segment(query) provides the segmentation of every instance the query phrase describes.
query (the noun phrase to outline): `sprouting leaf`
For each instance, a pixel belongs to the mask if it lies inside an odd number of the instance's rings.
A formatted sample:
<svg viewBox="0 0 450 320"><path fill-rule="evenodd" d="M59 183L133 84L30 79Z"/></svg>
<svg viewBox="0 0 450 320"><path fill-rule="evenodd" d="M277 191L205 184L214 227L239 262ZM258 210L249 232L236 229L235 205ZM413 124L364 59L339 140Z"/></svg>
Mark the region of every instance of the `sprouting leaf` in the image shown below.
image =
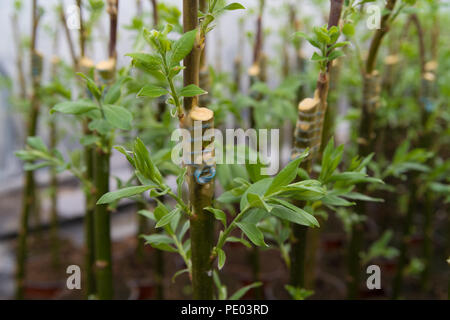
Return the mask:
<svg viewBox="0 0 450 320"><path fill-rule="evenodd" d="M223 267L225 263L226 257L225 253L222 249L218 248L217 247L218 259L218 268L220 271Z"/></svg>
<svg viewBox="0 0 450 320"><path fill-rule="evenodd" d="M328 60L331 61L336 59L340 57L345 55L343 51L337 50L335 50L331 52L328 56Z"/></svg>
<svg viewBox="0 0 450 320"><path fill-rule="evenodd" d="M263 233L259 230L255 224L252 224L244 222L237 222L236 224L244 233L249 239L251 242L258 246L266 246L267 248L267 244L265 244L264 239Z"/></svg>
<svg viewBox="0 0 450 320"><path fill-rule="evenodd" d="M355 29L354 25L350 23L345 23L342 29L343 34L348 38L352 37L355 33Z"/></svg>
<svg viewBox="0 0 450 320"><path fill-rule="evenodd" d="M270 214L279 218L285 220L301 225L312 227L319 227L319 224L315 217L303 210L293 205L286 201L277 199L276 202L282 205L274 205L272 210Z"/></svg>
<svg viewBox="0 0 450 320"><path fill-rule="evenodd" d="M152 185L148 185L146 186L134 186L125 188L107 193L102 196L97 202L97 204L107 204L115 201L120 199L130 197L139 194L156 187Z"/></svg>
<svg viewBox="0 0 450 320"><path fill-rule="evenodd" d="M180 270L175 273L172 277L171 279L172 283L175 283L176 278L180 275L184 273L188 273L189 271L189 269L187 268Z"/></svg>
<svg viewBox="0 0 450 320"><path fill-rule="evenodd" d="M226 228L227 223L226 219L226 215L224 211L212 207L208 207L204 209L212 213L213 213L216 219L222 222L222 223Z"/></svg>
<svg viewBox="0 0 450 320"><path fill-rule="evenodd" d="M87 88L96 99L96 100L100 100L102 93L101 91L95 83L94 80L87 76L82 73L78 72L76 74L83 78L86 82Z"/></svg>
<svg viewBox="0 0 450 320"><path fill-rule="evenodd" d="M272 182L266 192L264 196L269 196L278 191L282 187L290 183L296 178L297 174L297 170L302 160L308 156L307 152L299 156L299 157L292 161L275 176Z"/></svg>
<svg viewBox="0 0 450 320"><path fill-rule="evenodd" d="M171 211L159 219L155 227L158 228L163 227L171 222L180 212L180 208L178 206Z"/></svg>
<svg viewBox="0 0 450 320"><path fill-rule="evenodd" d="M252 193L247 193L247 195L248 205L253 208L261 208L269 212L272 210L272 207L267 204L260 195Z"/></svg>
<svg viewBox="0 0 450 320"><path fill-rule="evenodd" d="M56 104L51 110L51 113L58 112L66 114L80 115L96 109L98 108L96 104L90 101L84 100L80 100L78 101L67 101Z"/></svg>
<svg viewBox="0 0 450 320"><path fill-rule="evenodd" d="M141 236L146 242L148 244L157 249L170 252L177 252L177 250L170 244L174 244L174 240L168 236L167 235L159 234L153 234L151 235L141 235Z"/></svg>
<svg viewBox="0 0 450 320"><path fill-rule="evenodd" d="M255 288L262 286L262 282L256 282L242 288L237 291L231 296L230 295L229 300L238 300L246 294L250 289Z"/></svg>
<svg viewBox="0 0 450 320"><path fill-rule="evenodd" d="M197 33L197 29L195 29L185 33L174 43L169 60L169 66L172 67L176 65L188 55L191 51L193 47Z"/></svg>
<svg viewBox="0 0 450 320"><path fill-rule="evenodd" d="M132 116L131 112L124 108L120 106L114 105L104 105L103 108L105 115L106 120L113 126L119 129L126 130L130 130L132 127Z"/></svg>
<svg viewBox="0 0 450 320"><path fill-rule="evenodd" d="M185 87L180 90L179 95L185 97L191 97L199 95L207 94L208 92L204 90L193 84L192 84Z"/></svg>
<svg viewBox="0 0 450 320"><path fill-rule="evenodd" d="M232 3L224 7L223 10L227 10L231 11L234 10L245 9L245 8L242 4L234 2L235 3Z"/></svg>
<svg viewBox="0 0 450 320"><path fill-rule="evenodd" d="M152 85L150 85L152 84L144 86L137 94L137 97L150 97L154 98L159 97L165 95L169 93L167 89L158 86Z"/></svg>
<svg viewBox="0 0 450 320"><path fill-rule="evenodd" d="M161 60L158 56L150 54L144 53L131 53L125 55L133 58L134 63L146 70L151 71L156 71L160 70L161 64Z"/></svg>
<svg viewBox="0 0 450 320"><path fill-rule="evenodd" d="M48 152L47 146L44 143L40 137L32 136L34 137L28 137L27 140L27 144L31 147L35 149L46 153L47 152Z"/></svg>
<svg viewBox="0 0 450 320"><path fill-rule="evenodd" d="M231 242L235 243L238 242L242 244L248 248L251 248L251 244L246 240L242 238L232 237L234 236L229 236L228 238L227 236L226 242Z"/></svg>
<svg viewBox="0 0 450 320"><path fill-rule="evenodd" d="M162 183L162 176L158 169L153 162L151 158L147 149L142 141L137 137L135 141L134 148L135 160L136 168L144 177L153 181L157 183Z"/></svg>

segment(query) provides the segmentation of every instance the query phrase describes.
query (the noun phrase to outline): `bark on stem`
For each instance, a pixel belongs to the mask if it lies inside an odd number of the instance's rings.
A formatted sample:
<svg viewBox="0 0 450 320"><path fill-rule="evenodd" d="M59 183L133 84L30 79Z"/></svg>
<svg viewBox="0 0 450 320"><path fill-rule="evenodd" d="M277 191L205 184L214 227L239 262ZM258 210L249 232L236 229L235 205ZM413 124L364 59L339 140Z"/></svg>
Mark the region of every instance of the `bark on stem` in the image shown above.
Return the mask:
<svg viewBox="0 0 450 320"><path fill-rule="evenodd" d="M36 190L34 175L34 171L26 171L24 179L24 188L22 204L22 210L20 218L17 255L16 272L16 284L15 293L16 299L24 299L24 288L26 273L27 243L30 212L34 209L37 215L36 196ZM43 59L41 54L36 51L37 33L38 29L39 17L38 13L37 0L33 0L32 7L32 34L30 51L31 53L31 73L32 85L31 108L29 115L28 128L27 137L35 136L37 129L37 123L40 105L39 96L39 92L42 70Z"/></svg>
<svg viewBox="0 0 450 320"><path fill-rule="evenodd" d="M214 219L212 215L204 209L212 204L212 200L214 193L214 179L200 180L197 171L205 169L204 160L205 141L201 147L201 152L197 153L202 157L200 167L194 165L195 161L191 157L187 173L187 181L189 192L189 203L192 213L190 220L191 252L192 270L192 282L194 299L213 299L213 283L210 257L213 244ZM204 108L198 108L197 104L198 98L193 96L192 98L184 98L184 111L187 115L179 115L180 121L180 126L191 130L200 123L201 132L208 128L213 128L214 120L214 116L211 110ZM198 35L191 53L184 60L184 86L192 84L199 85L200 59L203 41ZM183 0L183 21L184 33L198 28L198 13L199 7L198 0Z"/></svg>
<svg viewBox="0 0 450 320"><path fill-rule="evenodd" d="M320 71L313 100L309 98L302 101L299 106L299 121L294 136L294 149L291 157L294 159L307 148L310 148L310 155L306 161L303 161L302 166L309 174L311 172L313 164L321 145L324 118L327 108L327 100L328 94L330 63L324 71ZM304 287L305 282L306 241L308 228L303 226L292 224L291 251L291 275L290 284L296 287ZM332 0L330 4L330 12L328 22L328 28L338 25L342 10L343 0ZM306 115L309 110L310 116L303 120L301 117ZM311 259L315 259L315 252L310 254ZM313 283L314 279L309 279L309 283ZM304 206L305 202L298 205Z"/></svg>

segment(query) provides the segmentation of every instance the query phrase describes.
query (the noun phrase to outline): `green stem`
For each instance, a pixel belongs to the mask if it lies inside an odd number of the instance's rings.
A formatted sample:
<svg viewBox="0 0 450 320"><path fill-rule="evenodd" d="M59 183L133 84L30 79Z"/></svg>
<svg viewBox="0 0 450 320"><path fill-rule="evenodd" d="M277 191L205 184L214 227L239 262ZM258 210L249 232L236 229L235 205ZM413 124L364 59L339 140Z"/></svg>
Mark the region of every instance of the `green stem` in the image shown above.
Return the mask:
<svg viewBox="0 0 450 320"><path fill-rule="evenodd" d="M50 210L51 222L51 232L52 254L52 264L56 271L59 268L60 262L59 256L60 252L59 238L58 233L58 211L57 207L58 193L58 189L57 172L56 167L52 166L50 169L50 198L51 206ZM53 150L56 148L57 142L57 133L56 122L54 117L52 117L49 124L50 128L50 149Z"/></svg>
<svg viewBox="0 0 450 320"><path fill-rule="evenodd" d="M34 175L34 171L27 171L25 174L23 198L22 203L22 210L20 218L20 226L18 238L18 243L16 267L16 284L15 293L16 299L24 299L24 285L26 273L27 246L28 228L30 212L34 209L36 215L38 215L36 201L36 192ZM31 48L30 46L33 90L31 100L31 108L29 116L28 128L28 132L27 136L35 136L37 129L37 123L40 107L39 103L40 71L42 70L39 64L39 57L35 50L36 49L37 31L39 19L38 13L37 0L33 0L32 5L32 27Z"/></svg>
<svg viewBox="0 0 450 320"><path fill-rule="evenodd" d="M87 298L96 294L95 275L95 251L94 228L95 199L96 197L94 186L85 182L83 184L85 188L85 206L86 208L84 220L85 246L85 293ZM84 149L84 153L86 169L85 181L89 182L94 180L94 150L92 146L86 146Z"/></svg>
<svg viewBox="0 0 450 320"><path fill-rule="evenodd" d="M111 249L110 224L110 213L108 209L108 205L96 205L94 213L95 245L95 255L96 281L98 298L102 300L108 300L113 299L112 258ZM94 155L94 180L96 191L95 203L103 195L109 192L109 178L110 156L109 152L105 152L101 147L98 147Z"/></svg>

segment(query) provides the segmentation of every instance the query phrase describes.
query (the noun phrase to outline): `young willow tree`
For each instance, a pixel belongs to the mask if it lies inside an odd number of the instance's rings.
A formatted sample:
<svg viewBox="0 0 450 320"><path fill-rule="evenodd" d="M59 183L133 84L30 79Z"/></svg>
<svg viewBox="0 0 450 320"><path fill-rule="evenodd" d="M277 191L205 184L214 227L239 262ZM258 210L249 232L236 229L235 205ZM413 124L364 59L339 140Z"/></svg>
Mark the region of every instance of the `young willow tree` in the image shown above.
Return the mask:
<svg viewBox="0 0 450 320"><path fill-rule="evenodd" d="M347 44L344 42L337 42L340 35L339 22L343 4L343 0L332 0L330 10L329 18L327 26L314 28L314 36L310 37L300 31L295 34L298 36L305 37L311 45L320 50L319 54L315 52L311 60L319 62L320 70L313 98L306 98L299 103L298 110L298 120L294 135L294 148L292 151L292 158L294 159L307 149L311 152L308 160L302 163L302 168L306 171L309 176L312 172L312 166L322 143L322 137L324 118L327 108L327 102L329 83L329 75L332 61L343 55L343 51L337 50ZM306 241L307 228L303 226L294 224L292 227L291 270L291 279L290 284L295 287L305 287L305 281L304 277L305 273Z"/></svg>

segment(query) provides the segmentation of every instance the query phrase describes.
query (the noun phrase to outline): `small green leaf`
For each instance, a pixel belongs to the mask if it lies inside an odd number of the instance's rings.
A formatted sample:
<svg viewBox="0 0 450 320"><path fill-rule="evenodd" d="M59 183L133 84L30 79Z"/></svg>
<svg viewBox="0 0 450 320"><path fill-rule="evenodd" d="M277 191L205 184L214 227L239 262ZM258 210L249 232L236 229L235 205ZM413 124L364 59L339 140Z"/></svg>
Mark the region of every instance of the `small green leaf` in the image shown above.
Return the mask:
<svg viewBox="0 0 450 320"><path fill-rule="evenodd" d="M228 238L227 236L226 242L231 242L235 243L238 242L242 244L248 248L251 248L251 244L246 240L242 238L232 237L234 236L229 236Z"/></svg>
<svg viewBox="0 0 450 320"><path fill-rule="evenodd" d="M272 209L272 207L267 204L260 195L252 193L247 193L247 195L248 205L253 208L260 208L265 210L269 213Z"/></svg>
<svg viewBox="0 0 450 320"><path fill-rule="evenodd" d="M40 137L28 137L27 140L27 144L34 149L44 152L48 152L47 146L44 143Z"/></svg>
<svg viewBox="0 0 450 320"><path fill-rule="evenodd" d="M275 176L272 182L266 192L264 196L268 196L278 191L280 188L289 184L296 178L297 174L297 170L302 160L308 156L308 153L304 153L292 161L282 170Z"/></svg>
<svg viewBox="0 0 450 320"><path fill-rule="evenodd" d="M98 108L96 104L90 101L82 100L78 100L80 101L68 101L56 104L51 110L51 113L58 112L66 114L80 115L96 109Z"/></svg>
<svg viewBox="0 0 450 320"><path fill-rule="evenodd" d="M173 46L169 60L169 66L172 67L176 65L188 55L191 51L193 47L196 38L197 30L198 29L194 29L190 31L183 34L180 39L175 42Z"/></svg>
<svg viewBox="0 0 450 320"><path fill-rule="evenodd" d="M144 235L140 236L146 241L146 243L157 249L170 252L178 252L175 248L170 245L174 244L174 240L168 236L167 235L159 234L153 234L151 235Z"/></svg>
<svg viewBox="0 0 450 320"><path fill-rule="evenodd" d="M255 288L262 286L262 282L256 282L242 288L237 291L231 296L230 295L229 300L238 300L246 294L250 289Z"/></svg>
<svg viewBox="0 0 450 320"><path fill-rule="evenodd" d="M149 186L137 186L129 187L107 193L102 196L97 202L97 204L105 204L110 203L123 198L130 197L135 195L140 194L155 187L156 186Z"/></svg>
<svg viewBox="0 0 450 320"><path fill-rule="evenodd" d="M235 3L232 3L224 7L223 10L227 10L231 11L234 10L245 9L245 8L242 4L234 2Z"/></svg>
<svg viewBox="0 0 450 320"><path fill-rule="evenodd" d="M116 128L124 130L130 130L132 127L132 114L126 109L120 106L112 105L104 105L103 108L105 115L106 121Z"/></svg>
<svg viewBox="0 0 450 320"><path fill-rule="evenodd" d="M255 224L253 224L242 222L237 222L236 224L244 233L249 239L251 242L258 246L266 246L267 248L267 244L265 244L264 239L263 233L257 228Z"/></svg>
<svg viewBox="0 0 450 320"><path fill-rule="evenodd" d="M220 271L223 267L225 263L226 257L225 253L222 249L218 248L217 247L218 257L218 268Z"/></svg>
<svg viewBox="0 0 450 320"><path fill-rule="evenodd" d="M335 50L331 52L328 56L328 60L331 61L336 59L340 57L345 55L343 51L337 50Z"/></svg>
<svg viewBox="0 0 450 320"><path fill-rule="evenodd" d="M213 213L216 219L222 222L222 223L226 228L227 223L226 220L226 216L225 212L219 209L216 209L212 207L206 207L208 208L203 209L208 211L212 213Z"/></svg>
<svg viewBox="0 0 450 320"><path fill-rule="evenodd" d="M133 58L134 62L137 66L141 66L144 69L148 71L158 71L160 68L161 64L161 60L158 56L144 53L131 53L125 55Z"/></svg>
<svg viewBox="0 0 450 320"><path fill-rule="evenodd" d="M97 101L101 99L102 93L101 91L95 83L94 80L87 76L82 73L78 72L77 75L83 78L86 82L87 88L96 99Z"/></svg>
<svg viewBox="0 0 450 320"><path fill-rule="evenodd" d="M343 34L348 38L352 37L355 33L355 29L354 25L350 23L345 23L342 29Z"/></svg>
<svg viewBox="0 0 450 320"><path fill-rule="evenodd" d="M193 84L192 84L185 87L180 90L179 95L185 97L191 97L199 95L207 94L208 92L204 90Z"/></svg>
<svg viewBox="0 0 450 320"><path fill-rule="evenodd" d="M270 213L271 214L279 218L301 225L309 226L310 227L315 227L313 226L319 227L319 224L315 217L311 215L302 209L298 208L291 204L286 201L280 200L277 199L277 202L284 205L275 205Z"/></svg>
<svg viewBox="0 0 450 320"><path fill-rule="evenodd" d="M158 86L152 85L146 85L137 93L137 97L150 97L154 98L159 97L165 95L169 93L167 89Z"/></svg>
<svg viewBox="0 0 450 320"><path fill-rule="evenodd" d="M167 214L164 215L157 223L155 227L158 228L163 227L171 222L176 216L176 215L180 213L180 208L177 207Z"/></svg>

